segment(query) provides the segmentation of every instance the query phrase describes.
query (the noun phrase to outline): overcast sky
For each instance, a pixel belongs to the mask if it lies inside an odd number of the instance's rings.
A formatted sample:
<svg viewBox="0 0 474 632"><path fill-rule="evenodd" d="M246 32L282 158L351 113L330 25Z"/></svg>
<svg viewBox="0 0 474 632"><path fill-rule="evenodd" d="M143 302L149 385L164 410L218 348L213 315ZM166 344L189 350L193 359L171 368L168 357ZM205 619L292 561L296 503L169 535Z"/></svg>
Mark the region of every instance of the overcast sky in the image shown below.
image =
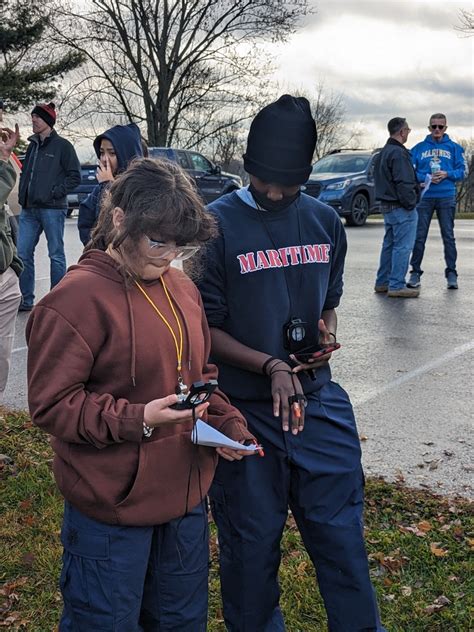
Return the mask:
<svg viewBox="0 0 474 632"><path fill-rule="evenodd" d="M349 127L360 130L362 146L382 145L387 137L386 122L394 116L406 116L412 130L407 146L411 146L425 137L430 113L444 112L448 119L448 134L456 138L472 139L473 99L473 53L474 37L467 38L452 27L459 24L458 11L463 8L472 11L472 3L446 0L375 0L371 1L311 0L317 14L310 17L307 24L285 44L278 47L278 80L290 87L310 91L318 81L323 81L326 89L343 95Z"/></svg>

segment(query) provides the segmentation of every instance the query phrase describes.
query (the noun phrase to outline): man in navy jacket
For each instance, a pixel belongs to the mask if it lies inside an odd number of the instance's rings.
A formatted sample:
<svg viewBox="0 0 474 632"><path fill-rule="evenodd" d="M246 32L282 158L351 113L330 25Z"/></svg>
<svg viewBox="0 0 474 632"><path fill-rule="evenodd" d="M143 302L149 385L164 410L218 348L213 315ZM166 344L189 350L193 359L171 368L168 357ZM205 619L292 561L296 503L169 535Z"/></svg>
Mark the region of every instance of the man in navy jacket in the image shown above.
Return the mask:
<svg viewBox="0 0 474 632"><path fill-rule="evenodd" d="M411 152L416 173L419 182L424 183L427 174L431 174L431 183L422 200L417 207L418 221L416 238L411 259L411 274L407 285L411 288L420 288L422 271L421 266L427 237L433 213L436 210L439 225L443 242L446 267L445 274L448 289L458 289L457 272L456 266L457 254L454 233L454 222L456 203L456 182L461 181L467 174L467 165L462 147L450 139L446 132L447 128L446 116L441 113L435 113L430 118L429 126L430 134L421 142L414 146Z"/></svg>
<svg viewBox="0 0 474 632"><path fill-rule="evenodd" d="M246 459L237 470L231 462L220 461L210 493L211 506L219 531L221 583L226 627L231 632L282 632L285 627L279 604L278 568L280 561L280 540L290 507L317 572L319 587L324 600L330 628L333 632L382 631L374 594L370 581L362 527L363 481L358 434L350 401L343 388L331 381L330 354L297 362L294 353L315 353L319 346L335 343L337 319L335 310L342 294L346 239L341 220L333 209L300 192L300 187L309 177L316 138L315 124L307 99L285 95L259 112L251 124L243 166L250 175L250 186L221 197L209 206L219 225L219 235L206 250L200 287L211 332L213 360L219 365L219 384L246 418L252 432L264 446L265 458Z"/></svg>
<svg viewBox="0 0 474 632"><path fill-rule="evenodd" d="M383 214L385 232L380 257L380 261L375 283L375 293L387 293L389 297L400 298L416 298L419 294L419 289L406 287L405 279L416 234L417 217L415 209L418 199L419 188L409 153L404 146L411 131L405 118L395 117L388 122L387 127L391 136L376 158L374 174L376 199L380 202L380 207Z"/></svg>

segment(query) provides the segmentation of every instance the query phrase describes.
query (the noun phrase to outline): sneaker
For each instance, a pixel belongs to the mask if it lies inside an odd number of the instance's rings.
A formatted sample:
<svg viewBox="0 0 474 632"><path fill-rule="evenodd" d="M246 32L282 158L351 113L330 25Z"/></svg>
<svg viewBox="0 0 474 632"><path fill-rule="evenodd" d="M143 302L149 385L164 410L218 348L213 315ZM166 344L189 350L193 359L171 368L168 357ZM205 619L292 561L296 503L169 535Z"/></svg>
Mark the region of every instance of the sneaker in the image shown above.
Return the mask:
<svg viewBox="0 0 474 632"><path fill-rule="evenodd" d="M395 290L388 290L388 296L390 297L411 298L415 298L419 296L420 292L419 288L413 288L405 287L407 288L402 288Z"/></svg>
<svg viewBox="0 0 474 632"><path fill-rule="evenodd" d="M457 277L456 273L453 272L449 272L447 276L447 289L458 289Z"/></svg>
<svg viewBox="0 0 474 632"><path fill-rule="evenodd" d="M34 306L35 305L29 305L22 302L21 302L18 309L18 312L28 312L32 310Z"/></svg>
<svg viewBox="0 0 474 632"><path fill-rule="evenodd" d="M388 285L375 285L374 290L375 293L386 293L388 290Z"/></svg>
<svg viewBox="0 0 474 632"><path fill-rule="evenodd" d="M419 273L415 272L411 272L409 279L409 280L406 284L408 288L420 288L421 286L421 276Z"/></svg>

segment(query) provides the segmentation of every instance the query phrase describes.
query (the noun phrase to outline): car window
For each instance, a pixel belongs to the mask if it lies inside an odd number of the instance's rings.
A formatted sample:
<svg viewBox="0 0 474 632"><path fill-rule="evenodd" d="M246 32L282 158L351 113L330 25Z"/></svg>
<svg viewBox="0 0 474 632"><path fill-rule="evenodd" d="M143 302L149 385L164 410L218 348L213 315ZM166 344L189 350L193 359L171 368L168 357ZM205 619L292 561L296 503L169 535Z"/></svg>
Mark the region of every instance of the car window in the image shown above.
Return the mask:
<svg viewBox="0 0 474 632"><path fill-rule="evenodd" d="M167 155L167 149L165 148L151 147L148 148L150 158L162 158L169 159Z"/></svg>
<svg viewBox="0 0 474 632"><path fill-rule="evenodd" d="M355 155L333 154L334 155L325 156L314 164L313 169L313 173L344 173L355 172L353 173L364 171L371 157L367 155Z"/></svg>
<svg viewBox="0 0 474 632"><path fill-rule="evenodd" d="M81 167L81 176L82 184L97 184L96 171L97 173L97 165L91 164L82 164Z"/></svg>
<svg viewBox="0 0 474 632"><path fill-rule="evenodd" d="M183 151L179 150L175 151L177 159L178 164L184 169L188 169L190 168L187 157L186 153Z"/></svg>
<svg viewBox="0 0 474 632"><path fill-rule="evenodd" d="M198 171L208 172L212 170L212 164L205 157L198 153L190 152L189 155L191 159L192 163L192 168Z"/></svg>

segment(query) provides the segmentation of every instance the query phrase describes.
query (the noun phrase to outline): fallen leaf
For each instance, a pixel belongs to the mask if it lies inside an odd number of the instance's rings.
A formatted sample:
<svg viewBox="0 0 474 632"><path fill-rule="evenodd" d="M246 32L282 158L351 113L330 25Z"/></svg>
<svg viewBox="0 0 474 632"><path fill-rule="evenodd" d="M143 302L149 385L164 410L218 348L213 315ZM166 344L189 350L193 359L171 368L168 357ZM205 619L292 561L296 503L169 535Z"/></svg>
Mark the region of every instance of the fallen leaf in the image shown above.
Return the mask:
<svg viewBox="0 0 474 632"><path fill-rule="evenodd" d="M360 434L359 437L360 441L367 441L368 437L364 434Z"/></svg>
<svg viewBox="0 0 474 632"><path fill-rule="evenodd" d="M432 529L432 525L427 521L422 521L417 524L418 529L424 533L425 533L431 530Z"/></svg>
<svg viewBox="0 0 474 632"><path fill-rule="evenodd" d="M443 557L447 555L448 555L449 551L444 549L440 548L439 543L430 543L430 549L433 554L437 557Z"/></svg>
<svg viewBox="0 0 474 632"><path fill-rule="evenodd" d="M395 472L395 478L397 481L398 482L403 483L405 482L405 478L403 472L399 469L398 468Z"/></svg>
<svg viewBox="0 0 474 632"><path fill-rule="evenodd" d="M31 568L33 565L35 561L35 557L33 553L29 552L27 552L22 556L21 561L23 565Z"/></svg>
<svg viewBox="0 0 474 632"><path fill-rule="evenodd" d="M442 595L435 599L434 601L431 605L427 606L424 610L425 613L429 614L433 614L433 613L438 611L445 607L451 603L448 598L443 595Z"/></svg>
<svg viewBox="0 0 474 632"><path fill-rule="evenodd" d="M403 596L411 596L412 592L412 588L409 586L402 586L401 588L401 592Z"/></svg>

